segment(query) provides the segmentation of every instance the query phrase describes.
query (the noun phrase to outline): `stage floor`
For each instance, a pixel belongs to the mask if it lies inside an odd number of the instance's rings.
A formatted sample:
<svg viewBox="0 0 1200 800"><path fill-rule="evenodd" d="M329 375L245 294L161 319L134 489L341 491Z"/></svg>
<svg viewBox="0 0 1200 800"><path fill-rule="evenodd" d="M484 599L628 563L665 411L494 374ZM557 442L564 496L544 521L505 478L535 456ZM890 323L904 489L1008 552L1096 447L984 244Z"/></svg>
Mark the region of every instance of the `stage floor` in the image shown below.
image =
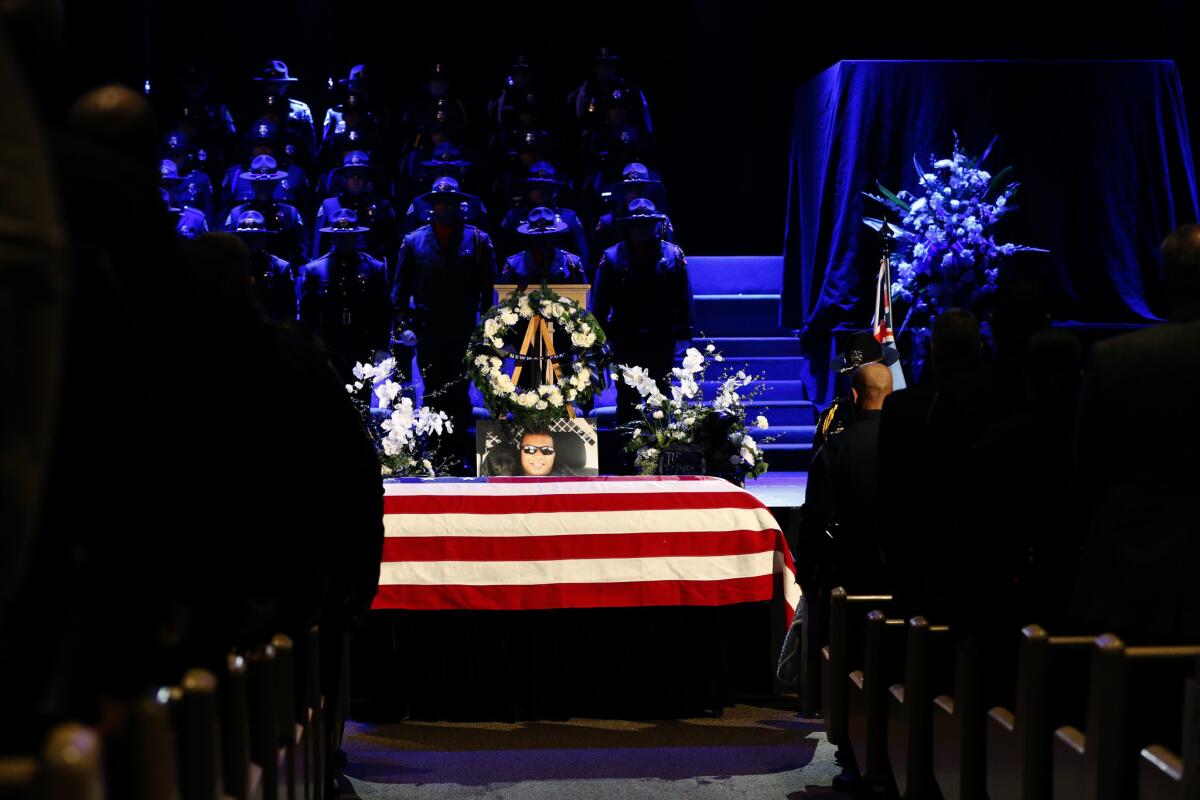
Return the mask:
<svg viewBox="0 0 1200 800"><path fill-rule="evenodd" d="M757 479L747 480L745 488L768 508L787 508L803 506L808 472L778 472L772 471Z"/></svg>

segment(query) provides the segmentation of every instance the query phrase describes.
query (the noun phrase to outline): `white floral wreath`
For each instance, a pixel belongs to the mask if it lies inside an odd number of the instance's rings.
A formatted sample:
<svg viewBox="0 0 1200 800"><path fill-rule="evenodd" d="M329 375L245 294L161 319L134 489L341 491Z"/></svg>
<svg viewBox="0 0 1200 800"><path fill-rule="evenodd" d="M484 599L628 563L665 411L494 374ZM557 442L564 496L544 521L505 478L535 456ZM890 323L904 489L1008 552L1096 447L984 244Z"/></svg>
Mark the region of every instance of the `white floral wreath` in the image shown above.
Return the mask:
<svg viewBox="0 0 1200 800"><path fill-rule="evenodd" d="M503 418L511 415L525 423L565 417L567 404L583 404L605 385L609 360L605 334L593 315L574 301L560 296L548 289L534 289L525 294L516 292L487 312L471 338L466 357L471 380L484 396L485 404L494 417ZM561 379L522 392L505 371L505 362L516 355L505 350L507 339L517 332L517 326L537 315L543 318L551 336L558 329L569 335L573 350L559 355Z"/></svg>

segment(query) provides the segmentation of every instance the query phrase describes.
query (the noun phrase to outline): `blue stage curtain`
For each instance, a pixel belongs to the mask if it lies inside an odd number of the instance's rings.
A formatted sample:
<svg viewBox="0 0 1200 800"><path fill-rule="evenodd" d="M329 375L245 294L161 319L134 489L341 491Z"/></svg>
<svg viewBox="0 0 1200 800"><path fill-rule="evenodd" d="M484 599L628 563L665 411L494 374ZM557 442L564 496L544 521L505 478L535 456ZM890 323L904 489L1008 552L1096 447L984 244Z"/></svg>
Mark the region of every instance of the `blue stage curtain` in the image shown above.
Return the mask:
<svg viewBox="0 0 1200 800"><path fill-rule="evenodd" d="M1173 61L1002 62L842 61L799 88L795 96L782 310L782 324L805 329L814 354L828 353L828 332L837 325L869 326L879 246L859 220L865 214L879 216L880 207L860 194L880 181L891 190L918 190L912 156L926 169L929 155L948 156L957 130L965 151L978 157L995 134L1000 136L985 166L994 174L1010 164L1021 187L1015 200L1019 208L998 228L996 240L1049 248L1051 254L1017 254L1013 262L1018 273L1042 276L1057 319L1091 322L1147 322L1164 316L1158 246L1175 226L1198 219L1197 186L1181 88Z"/></svg>

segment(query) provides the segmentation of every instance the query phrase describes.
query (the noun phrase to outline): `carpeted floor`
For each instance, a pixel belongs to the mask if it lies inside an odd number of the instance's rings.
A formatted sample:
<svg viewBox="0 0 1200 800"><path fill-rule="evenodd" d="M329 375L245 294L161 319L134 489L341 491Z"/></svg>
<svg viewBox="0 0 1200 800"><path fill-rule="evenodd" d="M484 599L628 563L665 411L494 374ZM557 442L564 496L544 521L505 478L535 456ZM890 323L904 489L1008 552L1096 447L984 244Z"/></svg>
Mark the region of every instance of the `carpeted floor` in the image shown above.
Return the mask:
<svg viewBox="0 0 1200 800"><path fill-rule="evenodd" d="M838 770L819 721L801 719L774 700L727 709L722 717L654 722L576 719L559 722L494 723L405 722L373 725L349 722L343 746L348 756L346 796L370 800L401 798L491 798L509 800L566 800L667 798L779 800L835 796L828 787Z"/></svg>

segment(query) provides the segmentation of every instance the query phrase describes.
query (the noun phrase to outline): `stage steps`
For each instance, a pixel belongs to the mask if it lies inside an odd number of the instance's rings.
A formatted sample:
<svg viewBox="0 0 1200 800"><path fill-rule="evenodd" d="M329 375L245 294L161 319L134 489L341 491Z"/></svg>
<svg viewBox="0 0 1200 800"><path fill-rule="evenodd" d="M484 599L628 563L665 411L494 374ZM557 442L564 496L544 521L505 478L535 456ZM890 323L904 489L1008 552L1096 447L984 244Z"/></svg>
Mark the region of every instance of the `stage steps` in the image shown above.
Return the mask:
<svg viewBox="0 0 1200 800"><path fill-rule="evenodd" d="M757 440L767 435L776 441L763 446L772 470L789 471L807 468L818 411L810 401L802 377L805 367L799 341L791 330L779 327L779 309L783 272L783 256L700 256L687 259L695 301L695 327L697 342L711 340L726 361L712 365L702 385L707 399L714 397L723 371L761 374L765 380L753 383L764 391L746 407L750 424L760 413L766 416L771 427L752 432Z"/></svg>
<svg viewBox="0 0 1200 800"><path fill-rule="evenodd" d="M818 410L809 399L802 376L806 368L798 340L790 329L781 328L778 323L783 267L782 256L688 256L688 266L695 303L695 346L703 348L710 340L726 360L712 364L701 385L707 400L715 398L722 375L743 370L751 374L762 374L764 379L753 384L763 392L746 406L750 423L761 413L769 419L769 429L752 431L755 438L774 437L774 441L764 446L772 470L789 471L807 469ZM598 399L590 415L602 431L611 430L615 424L616 389L610 386Z"/></svg>

